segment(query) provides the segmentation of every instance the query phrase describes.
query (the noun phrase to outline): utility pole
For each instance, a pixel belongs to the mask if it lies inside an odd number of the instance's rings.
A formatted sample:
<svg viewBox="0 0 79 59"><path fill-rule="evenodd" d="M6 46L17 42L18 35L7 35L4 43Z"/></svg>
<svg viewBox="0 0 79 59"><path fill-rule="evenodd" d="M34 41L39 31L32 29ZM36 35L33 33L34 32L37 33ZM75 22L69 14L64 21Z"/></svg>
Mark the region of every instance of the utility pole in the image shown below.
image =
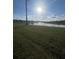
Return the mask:
<svg viewBox="0 0 79 59"><path fill-rule="evenodd" d="M28 25L27 13L27 0L25 0L25 4L26 12L26 25Z"/></svg>

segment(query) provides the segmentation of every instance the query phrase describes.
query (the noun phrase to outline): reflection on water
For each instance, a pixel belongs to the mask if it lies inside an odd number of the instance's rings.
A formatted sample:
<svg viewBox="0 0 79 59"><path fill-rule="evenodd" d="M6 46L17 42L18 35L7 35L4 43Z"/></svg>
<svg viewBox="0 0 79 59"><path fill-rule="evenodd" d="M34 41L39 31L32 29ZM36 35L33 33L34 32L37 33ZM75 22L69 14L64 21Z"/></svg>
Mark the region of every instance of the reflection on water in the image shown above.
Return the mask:
<svg viewBox="0 0 79 59"><path fill-rule="evenodd" d="M65 25L63 25L51 24L40 22L36 22L38 23L34 23L30 25L42 26L54 27L58 27L65 28Z"/></svg>

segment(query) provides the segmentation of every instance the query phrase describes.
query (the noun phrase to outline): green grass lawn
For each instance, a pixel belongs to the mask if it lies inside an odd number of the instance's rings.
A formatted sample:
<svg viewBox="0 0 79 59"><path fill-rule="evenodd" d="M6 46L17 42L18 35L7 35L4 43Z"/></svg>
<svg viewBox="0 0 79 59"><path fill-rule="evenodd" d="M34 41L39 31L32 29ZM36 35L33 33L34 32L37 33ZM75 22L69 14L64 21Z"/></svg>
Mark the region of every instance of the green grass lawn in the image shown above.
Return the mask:
<svg viewBox="0 0 79 59"><path fill-rule="evenodd" d="M16 59L65 59L65 55L64 57L65 53L65 29L63 28L59 28L49 27L35 26L30 25L20 24L14 23L13 30L13 50L14 48L13 53L13 58Z"/></svg>

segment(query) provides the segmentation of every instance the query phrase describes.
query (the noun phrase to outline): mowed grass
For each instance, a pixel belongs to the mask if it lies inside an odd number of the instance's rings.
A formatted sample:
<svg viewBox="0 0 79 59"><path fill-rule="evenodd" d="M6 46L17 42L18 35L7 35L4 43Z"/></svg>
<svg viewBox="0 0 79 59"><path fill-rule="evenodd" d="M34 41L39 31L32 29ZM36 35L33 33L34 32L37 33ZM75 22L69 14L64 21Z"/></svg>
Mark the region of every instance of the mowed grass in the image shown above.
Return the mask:
<svg viewBox="0 0 79 59"><path fill-rule="evenodd" d="M65 53L65 29L63 28L59 28L49 27L35 26L22 24L14 23L13 30L13 58L16 59L65 59L65 55L64 57Z"/></svg>

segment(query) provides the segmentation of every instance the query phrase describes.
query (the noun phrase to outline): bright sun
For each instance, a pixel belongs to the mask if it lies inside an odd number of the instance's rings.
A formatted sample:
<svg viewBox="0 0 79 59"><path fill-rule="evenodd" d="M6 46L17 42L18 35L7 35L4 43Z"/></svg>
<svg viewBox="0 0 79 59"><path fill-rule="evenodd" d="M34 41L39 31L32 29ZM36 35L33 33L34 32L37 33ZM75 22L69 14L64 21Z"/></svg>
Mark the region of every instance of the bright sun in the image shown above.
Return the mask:
<svg viewBox="0 0 79 59"><path fill-rule="evenodd" d="M38 13L42 13L43 10L42 7L37 7L37 11Z"/></svg>

